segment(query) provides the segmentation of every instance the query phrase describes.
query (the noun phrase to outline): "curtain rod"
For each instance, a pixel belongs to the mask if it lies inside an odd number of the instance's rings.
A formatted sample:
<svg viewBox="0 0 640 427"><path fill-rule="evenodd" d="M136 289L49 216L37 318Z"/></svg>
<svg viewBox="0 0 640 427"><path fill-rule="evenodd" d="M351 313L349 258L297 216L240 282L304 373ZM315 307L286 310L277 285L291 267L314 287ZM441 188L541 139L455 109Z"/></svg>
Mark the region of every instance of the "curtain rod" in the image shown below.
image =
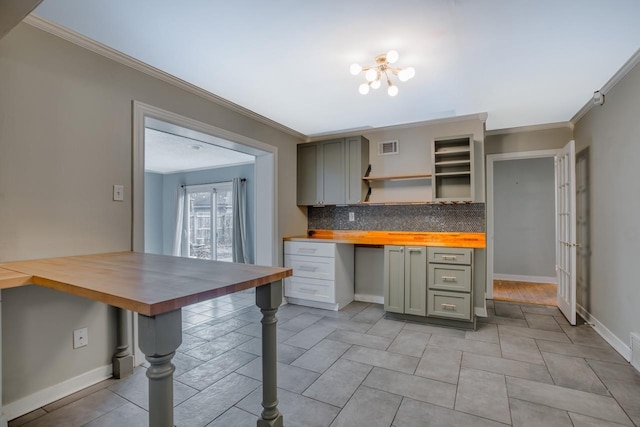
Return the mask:
<svg viewBox="0 0 640 427"><path fill-rule="evenodd" d="M232 182L230 181L220 181L218 182L209 183L199 184L181 184L180 187L185 188L183 187L202 185L210 185L223 183L228 182ZM246 182L246 178L240 178L241 182Z"/></svg>

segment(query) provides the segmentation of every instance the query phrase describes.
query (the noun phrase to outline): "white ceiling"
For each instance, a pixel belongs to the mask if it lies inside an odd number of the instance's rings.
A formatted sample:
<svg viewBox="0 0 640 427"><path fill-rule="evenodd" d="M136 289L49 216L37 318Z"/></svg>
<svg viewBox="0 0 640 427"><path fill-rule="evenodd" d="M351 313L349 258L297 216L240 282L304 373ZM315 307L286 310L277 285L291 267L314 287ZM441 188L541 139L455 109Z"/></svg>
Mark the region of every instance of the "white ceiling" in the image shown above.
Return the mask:
<svg viewBox="0 0 640 427"><path fill-rule="evenodd" d="M640 47L640 0L407 0L380 2L356 0L297 1L293 0L187 0L179 2L172 0L44 0L35 14L80 33L308 136L406 123L451 116L488 112L487 130L568 121ZM349 67L353 61L372 65L374 56L394 48L401 54L397 66L415 66L416 78L398 85L400 94L392 99L381 89L362 97L357 89L364 76L350 76Z"/></svg>

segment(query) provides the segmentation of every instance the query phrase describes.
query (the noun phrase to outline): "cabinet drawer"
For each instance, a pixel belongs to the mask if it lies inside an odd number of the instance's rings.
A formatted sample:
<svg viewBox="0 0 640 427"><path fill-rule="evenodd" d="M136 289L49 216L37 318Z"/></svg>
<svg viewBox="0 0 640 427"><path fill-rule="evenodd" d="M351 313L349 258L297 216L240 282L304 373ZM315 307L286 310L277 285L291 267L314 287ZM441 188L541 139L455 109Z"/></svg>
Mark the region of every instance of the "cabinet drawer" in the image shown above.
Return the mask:
<svg viewBox="0 0 640 427"><path fill-rule="evenodd" d="M327 280L334 280L335 274L335 259L333 258L314 256L292 255L285 255L284 259L285 267L292 268L293 270L293 276L312 278Z"/></svg>
<svg viewBox="0 0 640 427"><path fill-rule="evenodd" d="M335 282L331 281L297 277L290 277L285 279L285 297L290 297L329 303L335 303Z"/></svg>
<svg viewBox="0 0 640 427"><path fill-rule="evenodd" d="M428 277L429 289L435 289L452 291L471 292L471 266L458 266L446 264L429 264L428 272L429 276Z"/></svg>
<svg viewBox="0 0 640 427"><path fill-rule="evenodd" d="M473 249L461 248L452 248L430 247L428 249L428 261L431 262L437 263L456 264L471 265L472 261L472 253Z"/></svg>
<svg viewBox="0 0 640 427"><path fill-rule="evenodd" d="M295 255L318 256L335 258L335 243L304 242L292 241L286 241L284 244L284 254Z"/></svg>
<svg viewBox="0 0 640 427"><path fill-rule="evenodd" d="M427 316L449 318L463 320L471 320L471 295L468 293L460 293L440 291L428 291L428 303Z"/></svg>

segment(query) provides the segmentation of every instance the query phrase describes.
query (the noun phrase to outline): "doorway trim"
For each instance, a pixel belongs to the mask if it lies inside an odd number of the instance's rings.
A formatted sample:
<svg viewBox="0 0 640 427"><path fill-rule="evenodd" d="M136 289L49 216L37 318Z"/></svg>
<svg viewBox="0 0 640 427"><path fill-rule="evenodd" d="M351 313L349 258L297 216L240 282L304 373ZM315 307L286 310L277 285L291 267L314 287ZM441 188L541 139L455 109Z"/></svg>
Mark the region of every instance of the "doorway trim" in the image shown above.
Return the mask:
<svg viewBox="0 0 640 427"><path fill-rule="evenodd" d="M487 155L486 160L486 192L487 216L486 253L487 257L486 276L486 299L493 299L494 261L494 166L494 162L503 161L540 158L548 158L550 157L555 159L560 150L558 149L550 149L548 150L541 150L521 152L504 153ZM556 207L556 222L557 220L557 205Z"/></svg>

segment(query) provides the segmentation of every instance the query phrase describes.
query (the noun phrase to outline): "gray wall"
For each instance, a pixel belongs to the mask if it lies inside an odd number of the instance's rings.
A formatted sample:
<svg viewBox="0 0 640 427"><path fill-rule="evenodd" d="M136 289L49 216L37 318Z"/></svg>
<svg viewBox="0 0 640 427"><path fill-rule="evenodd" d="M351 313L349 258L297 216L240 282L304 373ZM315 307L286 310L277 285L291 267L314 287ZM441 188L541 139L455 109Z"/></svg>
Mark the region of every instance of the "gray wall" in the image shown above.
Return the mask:
<svg viewBox="0 0 640 427"><path fill-rule="evenodd" d="M132 100L137 100L277 147L277 214L278 236L302 234L306 229L306 215L295 205L296 145L300 139L96 54L25 24L20 24L0 40L0 177L0 261L128 250L132 248ZM110 363L115 343L115 316L108 306L37 287L3 290L2 334L3 348L3 400L6 404ZM72 330L89 325L89 347L72 350ZM112 202L113 184L125 184L125 201Z"/></svg>
<svg viewBox="0 0 640 427"><path fill-rule="evenodd" d="M163 254L163 214L163 175L157 173L145 172L145 189L144 187L145 207L144 233L145 239L145 252L159 254Z"/></svg>
<svg viewBox="0 0 640 427"><path fill-rule="evenodd" d="M504 153L556 149L564 147L573 137L572 130L567 123L567 126L542 130L526 131L511 130L505 133L497 134L488 133L485 138L485 155Z"/></svg>
<svg viewBox="0 0 640 427"><path fill-rule="evenodd" d="M145 250L149 252L170 255L172 254L175 230L175 216L177 191L178 185L187 185L202 184L229 181L236 177L242 177L247 179L247 227L248 237L247 242L250 249L250 259L252 263L255 258L254 253L255 210L254 183L254 164L236 166L197 171L161 175L145 172L145 179L150 175L160 176L161 180L160 189L150 188L145 181L145 203L147 199L147 190L155 193L153 196L149 195L149 202L154 203L155 209L149 209L145 205L145 233L147 229L146 224L150 222L155 223L160 222L160 229L156 231L156 235L145 235ZM160 205L158 210L157 203L160 198Z"/></svg>
<svg viewBox="0 0 640 427"><path fill-rule="evenodd" d="M536 158L494 162L494 274L501 274L555 277L555 193L554 158Z"/></svg>
<svg viewBox="0 0 640 427"><path fill-rule="evenodd" d="M636 67L606 94L606 103L602 106L595 106L576 123L574 130L577 153L589 146L591 159L590 170L590 229L591 255L591 277L589 289L583 290L589 299L582 303L591 314L623 342L629 345L630 332L640 333L640 286L637 268L637 260L640 253L640 229L638 218L640 207L640 138L640 65Z"/></svg>

